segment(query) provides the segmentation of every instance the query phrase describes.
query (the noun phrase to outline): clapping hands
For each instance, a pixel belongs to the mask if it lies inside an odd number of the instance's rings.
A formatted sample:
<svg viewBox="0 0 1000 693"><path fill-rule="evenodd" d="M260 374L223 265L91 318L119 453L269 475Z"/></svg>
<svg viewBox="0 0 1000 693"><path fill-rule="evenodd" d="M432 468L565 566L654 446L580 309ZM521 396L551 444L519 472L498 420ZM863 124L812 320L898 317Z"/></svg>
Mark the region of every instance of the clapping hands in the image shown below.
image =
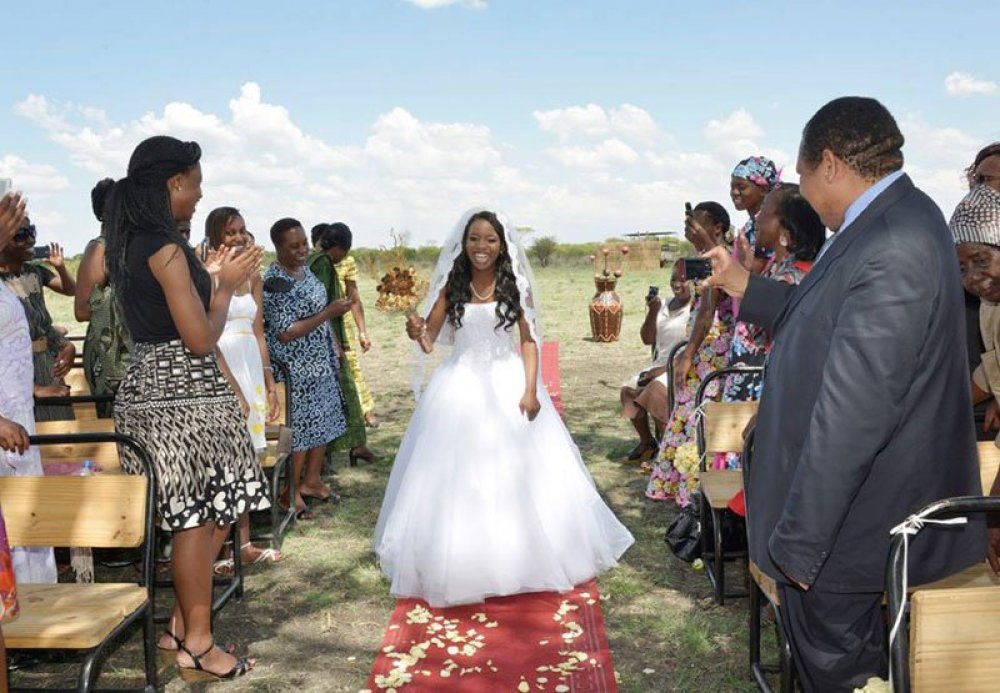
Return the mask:
<svg viewBox="0 0 1000 693"><path fill-rule="evenodd" d="M236 249L227 247L211 253L205 264L207 270L218 278L220 286L233 290L246 283L254 273L258 273L263 255L263 249L258 246L252 246L241 252Z"/></svg>

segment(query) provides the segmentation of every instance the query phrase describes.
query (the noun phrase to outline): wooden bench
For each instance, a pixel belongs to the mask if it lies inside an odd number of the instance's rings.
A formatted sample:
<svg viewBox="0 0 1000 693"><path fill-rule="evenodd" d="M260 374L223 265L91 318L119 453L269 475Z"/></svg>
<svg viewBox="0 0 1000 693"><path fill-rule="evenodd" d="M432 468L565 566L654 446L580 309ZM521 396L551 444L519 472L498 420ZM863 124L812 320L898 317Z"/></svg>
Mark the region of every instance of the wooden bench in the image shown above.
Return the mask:
<svg viewBox="0 0 1000 693"><path fill-rule="evenodd" d="M32 436L31 445L42 447L102 442L127 444L138 453L147 472L145 476L110 475L46 477L0 477L0 497L10 546L76 546L100 548L142 548L142 574L139 583L57 584L17 583L20 614L13 621L3 624L3 633L8 650L70 650L83 657L76 690L89 692L99 676L101 664L121 637L135 626L142 627L146 691L156 691L156 675L153 612L153 562L154 484L149 457L135 440L113 434L84 434L77 436Z"/></svg>
<svg viewBox="0 0 1000 693"><path fill-rule="evenodd" d="M121 466L118 445L114 440L88 441L83 442L77 437L62 443L45 445L40 450L43 468L49 464L63 464L71 462L81 462L88 459L99 465L103 473L121 474ZM36 423L36 433L40 435L52 435L65 436L79 434L115 434L113 419L94 419L90 420L49 421Z"/></svg>
<svg viewBox="0 0 1000 693"><path fill-rule="evenodd" d="M729 501L742 489L742 473L738 470L714 470L709 468L712 458L719 453L741 453L743 449L743 432L757 411L757 402L716 402L707 399L707 389L712 382L719 381L720 389L729 375L739 373L758 373L761 368L724 368L710 373L703 379L696 395L695 404L703 411L698 420L697 438L699 459L699 510L701 522L701 546L705 572L712 586L716 603L723 604L726 597L746 596L746 592L727 593L725 587L725 563L730 562L744 562L747 551L728 547L721 532Z"/></svg>
<svg viewBox="0 0 1000 693"><path fill-rule="evenodd" d="M292 454L292 430L289 425L291 413L286 383L287 381L276 383L280 413L277 421L267 426L265 432L267 447L261 462L262 469L269 477L271 496L271 535L259 538L268 539L274 549L280 550L284 535L290 525L295 519L295 504L290 502L287 510L280 508L279 500L282 477L288 480L290 487L289 498L295 498L297 481L294 477ZM283 367L280 362L276 362L276 367Z"/></svg>
<svg viewBox="0 0 1000 693"><path fill-rule="evenodd" d="M949 690L974 691L993 691L1000 674L1000 658L990 658L987 663L977 659L978 665L971 662L982 650L983 642L989 642L993 652L1000 652L1000 610L994 611L996 595L1000 595L1000 579L984 561L936 582L909 588L912 595L910 619L911 642L909 664L914 676L914 690L927 691ZM749 572L753 582L751 586L749 640L751 671L761 691L771 691L764 674L780 673L780 691L791 692L794 685L794 670L786 638L780 626L776 624L781 662L776 666L762 665L760 659L760 598L767 598L776 614L781 604L775 581L750 560ZM1000 451L992 441L978 443L981 489L987 495L1000 467ZM970 614L982 613L978 620L990 620L988 628L968 627ZM744 454L744 463L748 466L752 457L752 435Z"/></svg>
<svg viewBox="0 0 1000 693"><path fill-rule="evenodd" d="M1000 580L985 561L941 580L912 589L909 607L908 674L911 690L919 693L944 690L965 691L997 691L1000 675ZM981 485L984 496L989 494L1000 464L1000 451L991 440L978 443ZM990 499L996 504L1000 504L1000 499ZM908 683L904 675L901 685Z"/></svg>

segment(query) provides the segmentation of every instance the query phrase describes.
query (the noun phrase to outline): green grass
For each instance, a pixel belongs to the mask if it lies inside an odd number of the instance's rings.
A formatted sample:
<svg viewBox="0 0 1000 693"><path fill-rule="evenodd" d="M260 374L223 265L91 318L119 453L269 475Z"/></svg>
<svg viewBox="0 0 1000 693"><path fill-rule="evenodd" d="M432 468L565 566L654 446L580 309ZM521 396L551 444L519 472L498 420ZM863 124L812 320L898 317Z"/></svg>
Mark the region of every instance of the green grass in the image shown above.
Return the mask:
<svg viewBox="0 0 1000 693"><path fill-rule="evenodd" d="M613 660L623 691L753 691L746 662L746 599L732 600L723 607L712 604L707 577L670 555L662 536L675 511L672 504L651 502L642 497L646 478L618 460L634 445L634 432L619 413L618 395L620 384L649 360L649 351L638 339L647 285L669 286L667 271L627 271L618 286L626 312L620 341L604 345L591 342L587 305L594 292L590 263L584 260L577 264L535 268L541 291L545 339L559 341L562 387L567 423L600 490L637 539L618 569L600 578L604 612ZM218 639L235 642L259 658L257 669L246 679L225 686L230 691L355 691L363 687L394 603L370 553L371 536L392 459L413 409L408 373L411 344L405 339L402 316L381 314L368 307L369 331L375 347L362 358L362 367L376 398L383 425L370 435L370 444L382 457L382 462L350 468L340 459L332 480L344 498L341 506L317 505L317 520L298 524L285 541L286 560L281 564L249 570L246 600L226 609L217 621ZM113 685L141 669L138 651L131 647L110 661L130 668L106 680ZM73 322L70 300L47 295L55 321L83 333ZM168 690L185 690L172 667L160 670ZM359 285L367 306L373 306L375 280L364 276Z"/></svg>

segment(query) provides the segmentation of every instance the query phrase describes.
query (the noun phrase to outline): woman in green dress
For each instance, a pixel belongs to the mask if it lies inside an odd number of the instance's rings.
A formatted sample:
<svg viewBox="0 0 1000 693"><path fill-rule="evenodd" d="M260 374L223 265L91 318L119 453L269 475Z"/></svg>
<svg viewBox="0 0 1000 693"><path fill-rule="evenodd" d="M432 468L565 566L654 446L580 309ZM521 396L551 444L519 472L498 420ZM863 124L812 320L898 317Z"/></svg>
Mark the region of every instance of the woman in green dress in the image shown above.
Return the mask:
<svg viewBox="0 0 1000 693"><path fill-rule="evenodd" d="M313 237L317 239L314 245L317 249L308 260L309 267L327 290L328 301L346 298L342 283L339 279L337 265L349 252L352 242L350 230L343 224L320 224L312 230ZM351 466L359 460L374 461L376 455L368 448L365 416L351 367L341 367L338 376L345 402L347 429L345 433L330 443L329 451L334 452L348 450ZM335 346L343 357L350 353L352 346L345 328L345 315L330 319Z"/></svg>

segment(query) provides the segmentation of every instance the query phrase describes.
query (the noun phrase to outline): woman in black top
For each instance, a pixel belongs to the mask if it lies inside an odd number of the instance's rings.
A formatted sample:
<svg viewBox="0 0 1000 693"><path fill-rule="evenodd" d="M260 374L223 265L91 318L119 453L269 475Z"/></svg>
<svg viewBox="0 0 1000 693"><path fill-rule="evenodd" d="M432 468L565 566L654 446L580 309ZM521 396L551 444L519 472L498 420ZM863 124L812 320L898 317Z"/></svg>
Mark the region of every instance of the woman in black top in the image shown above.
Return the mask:
<svg viewBox="0 0 1000 693"><path fill-rule="evenodd" d="M229 527L242 513L268 507L266 488L236 396L220 372L214 357L214 348L223 328L232 294L259 268L262 251L256 247L237 256L223 254L218 272L210 277L177 229L178 223L190 219L201 196L200 146L160 135L140 142L130 158L127 177L116 183L110 199L106 253L110 280L134 342L132 361L116 395L114 415L117 431L135 437L151 453L157 476L157 507L162 527L173 532L172 571L177 600L170 624L157 645L164 650L177 651L178 666L184 679L205 675L228 679L243 675L254 666L252 659L238 658L214 645L211 629L212 565ZM138 461L123 448L122 465L130 474L142 471Z"/></svg>

